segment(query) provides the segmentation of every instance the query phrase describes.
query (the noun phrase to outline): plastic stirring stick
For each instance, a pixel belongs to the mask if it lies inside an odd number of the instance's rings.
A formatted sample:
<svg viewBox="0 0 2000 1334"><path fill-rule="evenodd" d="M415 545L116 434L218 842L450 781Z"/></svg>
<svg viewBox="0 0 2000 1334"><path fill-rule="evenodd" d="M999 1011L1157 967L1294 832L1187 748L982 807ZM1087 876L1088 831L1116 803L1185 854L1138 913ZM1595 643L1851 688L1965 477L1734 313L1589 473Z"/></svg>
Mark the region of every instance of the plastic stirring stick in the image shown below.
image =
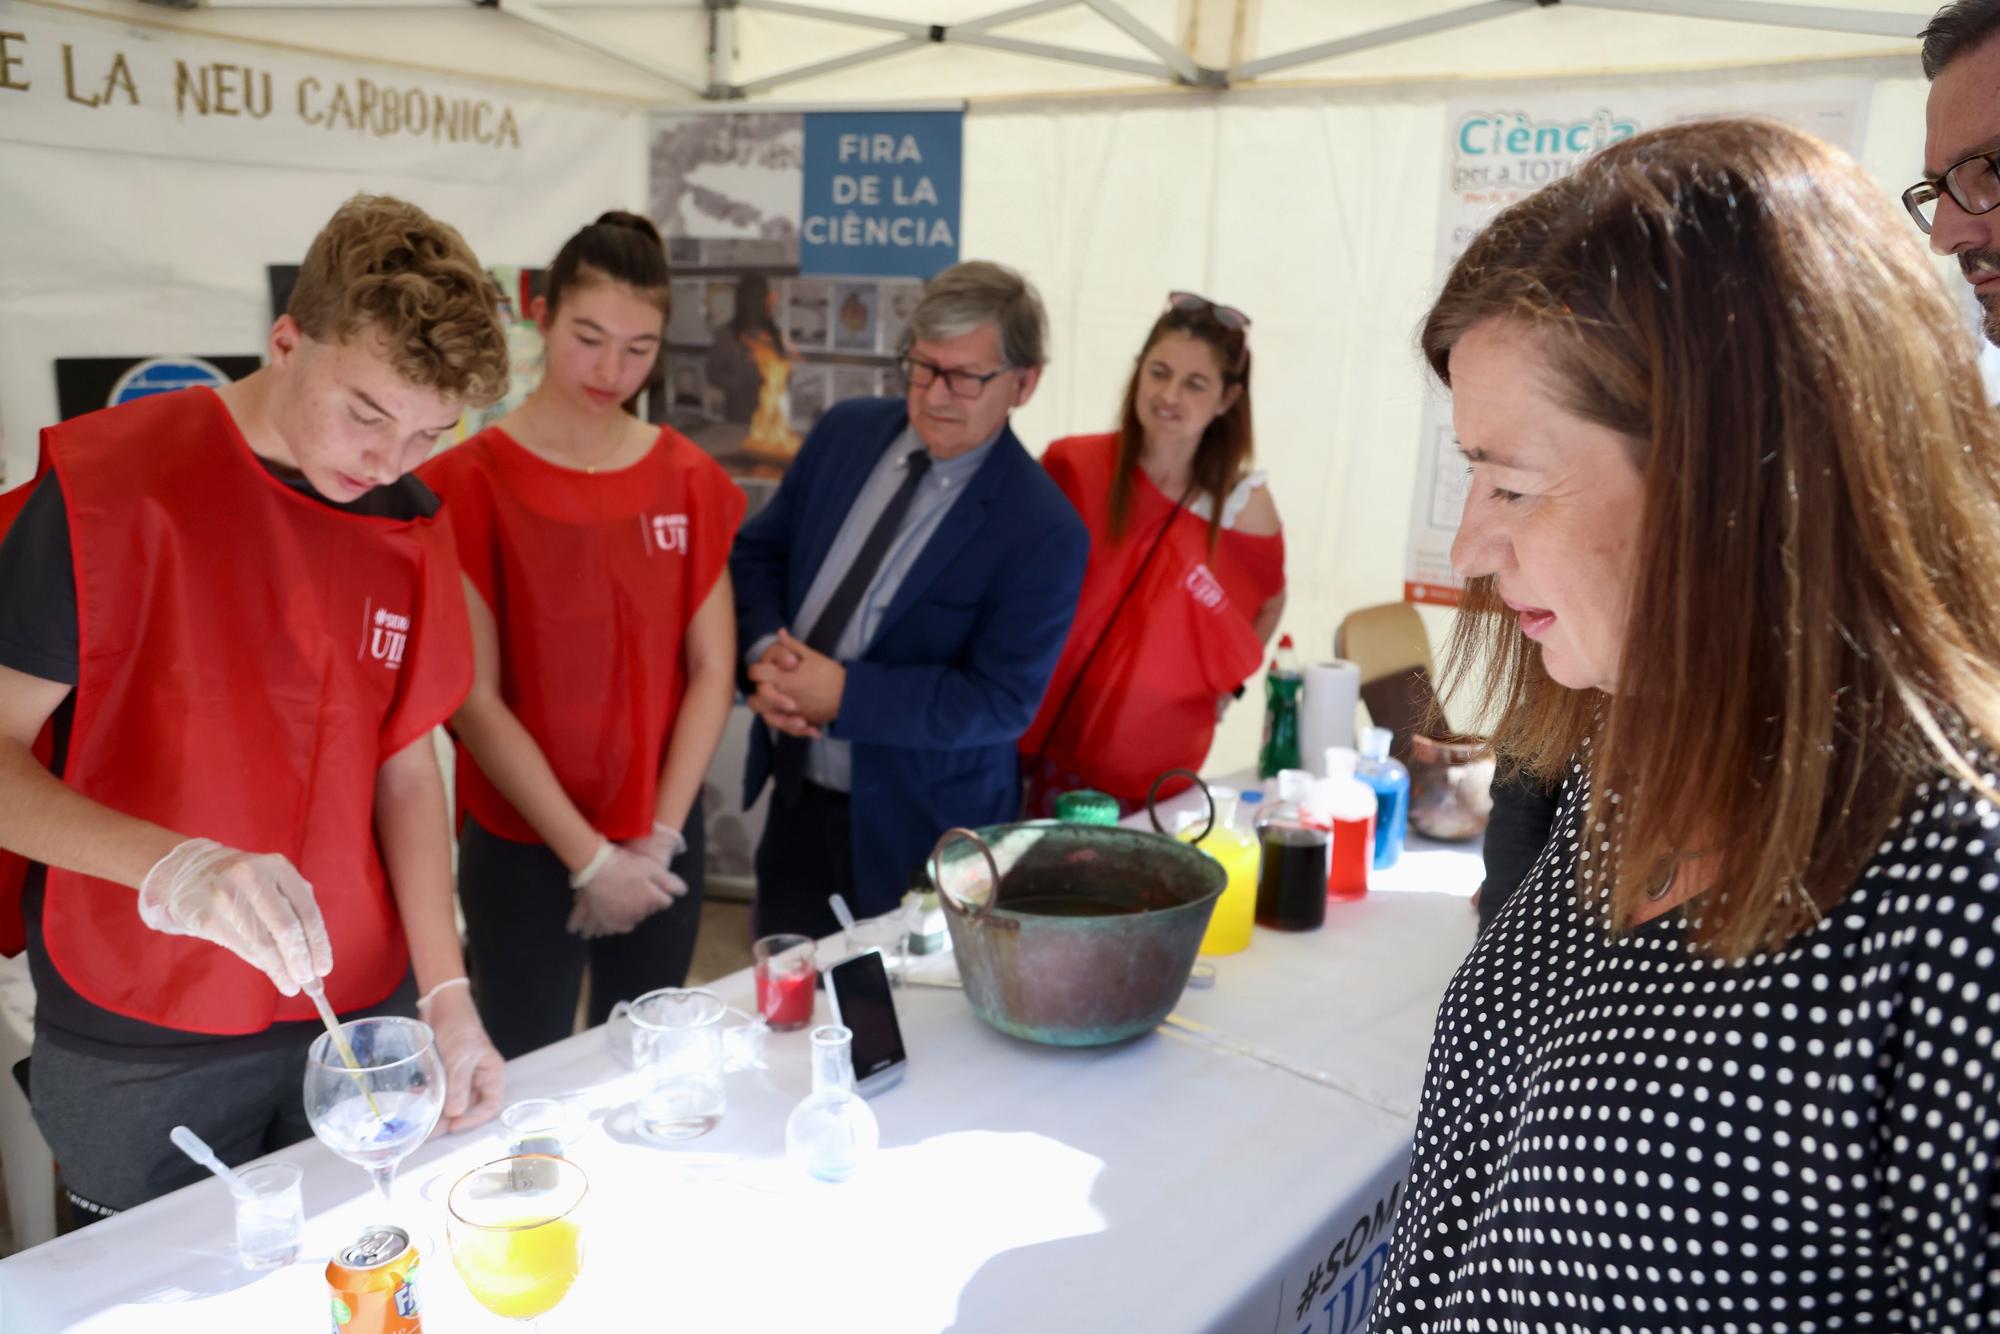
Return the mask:
<svg viewBox="0 0 2000 1334"><path fill-rule="evenodd" d="M176 1125L170 1132L170 1141L198 1165L204 1166L227 1184L234 1194L241 1196L252 1193L235 1171L222 1162L202 1139L185 1125Z"/></svg>
<svg viewBox="0 0 2000 1334"><path fill-rule="evenodd" d="M316 978L302 990L313 1002L332 1043L360 1089L372 1114L379 1123L386 1121L376 1103L361 1071L357 1060L324 994L323 984Z"/></svg>

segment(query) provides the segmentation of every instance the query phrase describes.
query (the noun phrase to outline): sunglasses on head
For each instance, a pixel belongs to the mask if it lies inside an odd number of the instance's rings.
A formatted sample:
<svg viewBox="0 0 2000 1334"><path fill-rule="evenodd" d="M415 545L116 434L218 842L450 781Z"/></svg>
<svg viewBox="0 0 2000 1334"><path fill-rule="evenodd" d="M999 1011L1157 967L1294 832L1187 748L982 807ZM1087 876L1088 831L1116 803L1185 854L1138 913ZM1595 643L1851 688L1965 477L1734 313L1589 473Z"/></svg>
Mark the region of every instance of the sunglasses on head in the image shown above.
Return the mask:
<svg viewBox="0 0 2000 1334"><path fill-rule="evenodd" d="M1247 333L1251 325L1251 319L1243 312L1233 307L1217 303L1201 295L1184 291L1173 291L1167 298L1167 306L1174 311L1208 313L1221 325L1231 330Z"/></svg>
<svg viewBox="0 0 2000 1334"><path fill-rule="evenodd" d="M1168 294L1167 305L1170 311L1207 315L1224 329L1238 335L1241 341L1234 372L1241 373L1247 364L1249 353L1248 341L1251 322L1250 317L1239 309L1217 303L1199 294L1183 291L1175 291Z"/></svg>

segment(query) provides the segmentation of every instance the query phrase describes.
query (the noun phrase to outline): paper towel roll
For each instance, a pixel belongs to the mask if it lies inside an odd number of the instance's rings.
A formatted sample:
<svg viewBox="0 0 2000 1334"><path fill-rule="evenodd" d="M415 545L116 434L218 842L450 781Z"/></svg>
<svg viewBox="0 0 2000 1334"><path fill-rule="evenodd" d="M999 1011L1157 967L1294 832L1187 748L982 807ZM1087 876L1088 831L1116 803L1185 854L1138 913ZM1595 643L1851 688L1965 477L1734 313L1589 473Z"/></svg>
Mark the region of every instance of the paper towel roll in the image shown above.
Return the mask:
<svg viewBox="0 0 2000 1334"><path fill-rule="evenodd" d="M1356 745L1356 713L1359 702L1360 677L1358 667L1352 662L1338 660L1332 662L1311 664L1304 668L1299 733L1301 762L1317 777L1326 777L1325 752L1328 747L1337 746L1352 748Z"/></svg>

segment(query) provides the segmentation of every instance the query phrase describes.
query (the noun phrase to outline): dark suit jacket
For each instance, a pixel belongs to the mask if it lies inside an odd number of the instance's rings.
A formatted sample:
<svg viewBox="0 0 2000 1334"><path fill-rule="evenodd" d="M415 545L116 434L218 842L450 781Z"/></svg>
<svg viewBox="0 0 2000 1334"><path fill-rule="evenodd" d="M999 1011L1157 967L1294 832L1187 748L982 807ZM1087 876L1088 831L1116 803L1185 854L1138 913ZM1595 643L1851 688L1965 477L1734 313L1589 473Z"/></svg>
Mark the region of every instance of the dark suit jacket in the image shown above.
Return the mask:
<svg viewBox="0 0 2000 1334"><path fill-rule="evenodd" d="M945 828L1013 821L1020 810L1017 743L1035 715L1073 619L1088 552L1088 534L1072 505L1007 429L913 564L861 659L848 662L844 698L827 735L851 742L853 856L858 916L893 908ZM871 469L908 424L899 398L842 402L830 410L808 438L769 505L741 528L731 558L741 651L782 627L803 635L793 619ZM761 791L770 772L771 734L753 726L745 782L746 806Z"/></svg>

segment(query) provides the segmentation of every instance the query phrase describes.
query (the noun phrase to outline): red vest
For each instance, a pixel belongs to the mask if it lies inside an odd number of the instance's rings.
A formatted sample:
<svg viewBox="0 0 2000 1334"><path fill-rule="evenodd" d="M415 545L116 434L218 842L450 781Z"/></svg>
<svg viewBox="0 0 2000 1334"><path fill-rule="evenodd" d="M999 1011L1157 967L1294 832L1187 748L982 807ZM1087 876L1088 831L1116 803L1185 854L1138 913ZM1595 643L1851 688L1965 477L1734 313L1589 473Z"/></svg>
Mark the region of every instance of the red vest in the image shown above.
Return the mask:
<svg viewBox="0 0 2000 1334"><path fill-rule="evenodd" d="M1219 698L1256 672L1263 648L1252 626L1257 612L1284 587L1282 535L1259 537L1223 530L1211 551L1208 520L1182 510L1114 625L1110 617L1175 507L1141 472L1134 478L1128 523L1120 538L1110 533L1109 505L1116 458L1115 435L1059 439L1044 454L1044 467L1075 505L1091 532L1090 557L1070 634L1035 721L1021 741L1024 756L1042 755L1041 772L1029 774L1031 808L1036 802L1035 787L1092 787L1132 804L1142 802L1155 778L1172 767L1199 769L1213 740ZM1112 628L1058 724L1055 715L1108 624ZM1163 796L1188 785L1184 781L1162 789Z"/></svg>
<svg viewBox="0 0 2000 1334"><path fill-rule="evenodd" d="M640 837L652 829L659 776L686 684L683 644L688 625L719 579L747 503L744 493L706 452L666 427L645 457L628 468L593 474L552 464L493 427L428 462L419 474L446 500L465 573L491 608L499 630L502 699L536 741L569 798L600 833L616 841ZM541 839L460 746L457 766L459 805L492 834L524 843Z"/></svg>
<svg viewBox="0 0 2000 1334"><path fill-rule="evenodd" d="M15 854L0 848L0 953L10 957L18 955L25 946L25 924L21 915L21 905L28 862ZM39 478L35 478L0 495L0 541L4 537L24 507ZM46 726L33 747L33 755L46 766L52 759L52 734Z"/></svg>
<svg viewBox="0 0 2000 1334"><path fill-rule="evenodd" d="M330 933L335 965L325 989L336 1012L381 1003L406 975L408 952L373 831L378 766L450 715L470 686L470 636L448 524L343 514L281 483L258 462L215 393L199 389L146 398L47 429L42 439L67 503L79 606L80 671L64 782L108 807L232 847L286 855L313 886ZM281 998L263 974L227 951L195 938L162 936L141 924L132 888L50 868L41 927L50 961L84 1000L121 1015L179 1030L221 1035L257 1033L276 1021L313 1019L307 997Z"/></svg>

